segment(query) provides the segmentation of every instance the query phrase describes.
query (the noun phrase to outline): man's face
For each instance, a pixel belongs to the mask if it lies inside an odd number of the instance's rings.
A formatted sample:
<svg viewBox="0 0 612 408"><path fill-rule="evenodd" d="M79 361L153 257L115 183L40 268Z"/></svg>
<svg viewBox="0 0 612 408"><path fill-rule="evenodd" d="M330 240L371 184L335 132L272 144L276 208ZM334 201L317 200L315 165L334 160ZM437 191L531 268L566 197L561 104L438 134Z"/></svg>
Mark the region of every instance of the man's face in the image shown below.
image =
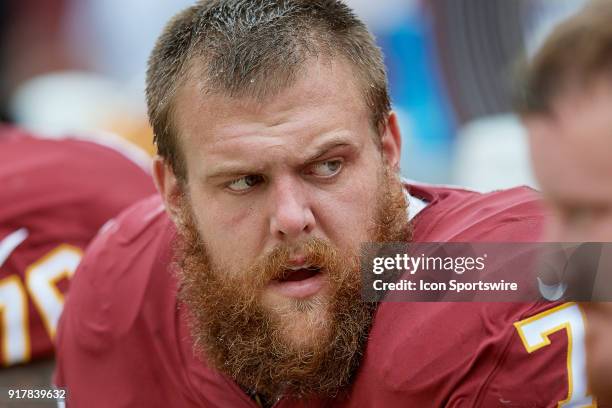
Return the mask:
<svg viewBox="0 0 612 408"><path fill-rule="evenodd" d="M561 94L553 105L551 116L532 116L525 121L530 136L532 159L535 172L548 203L556 215L549 225L547 240L561 242L612 242L612 83L602 80L590 87L584 88L575 87ZM602 403L612 401L612 391L609 386L612 375L612 354L609 341L612 336L612 303L585 303L581 305L587 317L587 362L590 388Z"/></svg>
<svg viewBox="0 0 612 408"><path fill-rule="evenodd" d="M548 228L548 239L552 241L565 242L581 242L588 241L603 242L612 241L612 83L603 80L588 88L577 87L566 90L555 99L550 115L537 115L529 117L525 120L530 138L532 158L534 170L548 203L556 215L555 219Z"/></svg>
<svg viewBox="0 0 612 408"><path fill-rule="evenodd" d="M406 205L396 171L399 158L399 131L393 114L381 138L371 126L370 113L357 86L350 66L343 63L322 63L312 62L294 85L265 101L205 95L198 84L183 87L175 101L175 122L186 163L187 183L182 188L167 167L160 161L156 166L157 181L168 206L176 215L187 244L181 259L183 296L196 316L196 339L208 344L207 351L223 365L246 386L263 389L270 394L283 393L283 387L305 394L311 388L332 392L335 386L345 384L351 373L368 329L372 308L360 301L359 248L362 242L407 239ZM173 190L182 190L185 198L174 200ZM346 361L334 366L340 354Z"/></svg>

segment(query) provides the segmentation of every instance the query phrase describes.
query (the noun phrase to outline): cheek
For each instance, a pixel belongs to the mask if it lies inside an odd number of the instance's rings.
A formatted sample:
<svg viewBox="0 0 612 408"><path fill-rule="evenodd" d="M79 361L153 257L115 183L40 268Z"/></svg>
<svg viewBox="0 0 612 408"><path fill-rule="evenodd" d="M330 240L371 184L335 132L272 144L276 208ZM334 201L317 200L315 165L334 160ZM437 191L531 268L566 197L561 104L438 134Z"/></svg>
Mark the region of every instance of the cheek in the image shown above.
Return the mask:
<svg viewBox="0 0 612 408"><path fill-rule="evenodd" d="M537 178L540 185L544 184L542 178L543 180L543 169L544 171L543 164L545 163L545 159L543 159L541 154L533 145L530 149L531 159L531 165L534 173Z"/></svg>
<svg viewBox="0 0 612 408"><path fill-rule="evenodd" d="M532 166L535 175L542 190L547 191L554 188L555 180L558 178L554 176L564 169L557 168L557 161L550 150L540 146L534 145L531 150Z"/></svg>
<svg viewBox="0 0 612 408"><path fill-rule="evenodd" d="M192 203L201 228L201 232L207 236L226 235L235 235L240 234L238 230L248 223L252 223L253 214L255 214L254 204L249 199L239 200L235 199L231 200L222 193L212 193L204 189L192 187L190 193Z"/></svg>
<svg viewBox="0 0 612 408"><path fill-rule="evenodd" d="M565 179L564 174L568 168L567 158L565 152L565 148L561 143L559 137L551 137L548 130L543 130L544 128L539 127L531 129L529 141L530 152L532 167L535 175L541 188L546 191L550 188L555 188L555 185L559 179Z"/></svg>
<svg viewBox="0 0 612 408"><path fill-rule="evenodd" d="M216 265L234 265L240 268L247 262L242 261L250 258L255 251L251 243L260 241L255 235L256 231L260 231L254 226L261 221L256 219L257 212L252 205L241 208L233 208L210 198L200 192L192 191L191 195L193 204L192 205L198 229L208 248L209 254ZM235 255L240 252L240 257Z"/></svg>
<svg viewBox="0 0 612 408"><path fill-rule="evenodd" d="M353 249L360 243L368 239L368 232L371 228L377 201L376 188L377 178L362 175L361 179L353 178L351 183L338 191L322 193L322 196L314 201L314 213L318 224L326 236L340 248Z"/></svg>

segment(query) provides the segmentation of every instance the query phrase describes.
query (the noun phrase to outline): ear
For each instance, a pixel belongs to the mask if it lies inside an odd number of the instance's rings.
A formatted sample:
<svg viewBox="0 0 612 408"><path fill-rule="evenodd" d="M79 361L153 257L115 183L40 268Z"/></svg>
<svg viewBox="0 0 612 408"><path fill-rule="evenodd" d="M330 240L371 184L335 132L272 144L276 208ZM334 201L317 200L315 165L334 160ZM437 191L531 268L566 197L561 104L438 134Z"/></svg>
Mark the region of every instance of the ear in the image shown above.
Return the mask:
<svg viewBox="0 0 612 408"><path fill-rule="evenodd" d="M381 149L383 156L390 168L396 171L399 171L400 160L401 156L401 133L399 127L397 116L395 112L391 112L388 118L381 141Z"/></svg>
<svg viewBox="0 0 612 408"><path fill-rule="evenodd" d="M171 167L164 159L159 156L156 156L153 162L153 176L155 184L163 200L167 211L175 224L180 223L180 210L181 198L183 194L183 186L178 180Z"/></svg>

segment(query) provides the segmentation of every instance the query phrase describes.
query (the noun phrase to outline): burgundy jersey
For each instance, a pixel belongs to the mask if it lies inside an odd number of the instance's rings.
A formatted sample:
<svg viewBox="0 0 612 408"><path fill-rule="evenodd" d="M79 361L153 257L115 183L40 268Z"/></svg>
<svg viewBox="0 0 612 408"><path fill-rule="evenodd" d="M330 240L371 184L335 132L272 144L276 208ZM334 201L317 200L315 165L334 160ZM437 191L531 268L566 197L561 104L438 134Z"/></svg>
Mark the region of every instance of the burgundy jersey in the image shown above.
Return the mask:
<svg viewBox="0 0 612 408"><path fill-rule="evenodd" d="M568 406L588 406L590 401L584 380L583 328L582 315L575 304L453 303L381 303L376 313L363 359L350 388L334 399L300 401L281 399L275 408L303 407L556 407L565 400ZM153 407L257 407L256 403L234 382L195 356L184 313L177 300L177 281L169 269L175 232L159 197L152 197L127 210L90 247L74 281L74 289L61 320L58 338L58 366L55 379L57 385L67 389L70 407L142 406ZM426 202L427 206L414 217L414 240L421 242L467 241L500 242L538 241L544 221L537 194L526 188L481 194L458 189L410 186L410 195Z"/></svg>
<svg viewBox="0 0 612 408"><path fill-rule="evenodd" d="M81 258L82 252L104 223L134 202L152 193L154 189L150 174L119 151L93 142L66 138L60 139L41 139L9 127L0 127L0 266L0 365L13 365L53 354L53 341L69 281Z"/></svg>

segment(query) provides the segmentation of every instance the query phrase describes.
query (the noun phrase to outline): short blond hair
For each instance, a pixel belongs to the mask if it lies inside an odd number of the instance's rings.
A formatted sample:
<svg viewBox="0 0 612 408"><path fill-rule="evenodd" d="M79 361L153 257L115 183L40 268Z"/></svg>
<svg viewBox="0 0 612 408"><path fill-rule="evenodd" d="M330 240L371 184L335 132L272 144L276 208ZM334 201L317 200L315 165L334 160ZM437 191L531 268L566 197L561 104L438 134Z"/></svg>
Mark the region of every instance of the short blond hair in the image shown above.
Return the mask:
<svg viewBox="0 0 612 408"><path fill-rule="evenodd" d="M598 0L591 2L581 11L556 27L530 62L523 67L517 83L515 98L515 108L518 113L524 115L549 112L552 100L566 87L575 84L587 87L594 81L607 75L612 80L612 0Z"/></svg>

